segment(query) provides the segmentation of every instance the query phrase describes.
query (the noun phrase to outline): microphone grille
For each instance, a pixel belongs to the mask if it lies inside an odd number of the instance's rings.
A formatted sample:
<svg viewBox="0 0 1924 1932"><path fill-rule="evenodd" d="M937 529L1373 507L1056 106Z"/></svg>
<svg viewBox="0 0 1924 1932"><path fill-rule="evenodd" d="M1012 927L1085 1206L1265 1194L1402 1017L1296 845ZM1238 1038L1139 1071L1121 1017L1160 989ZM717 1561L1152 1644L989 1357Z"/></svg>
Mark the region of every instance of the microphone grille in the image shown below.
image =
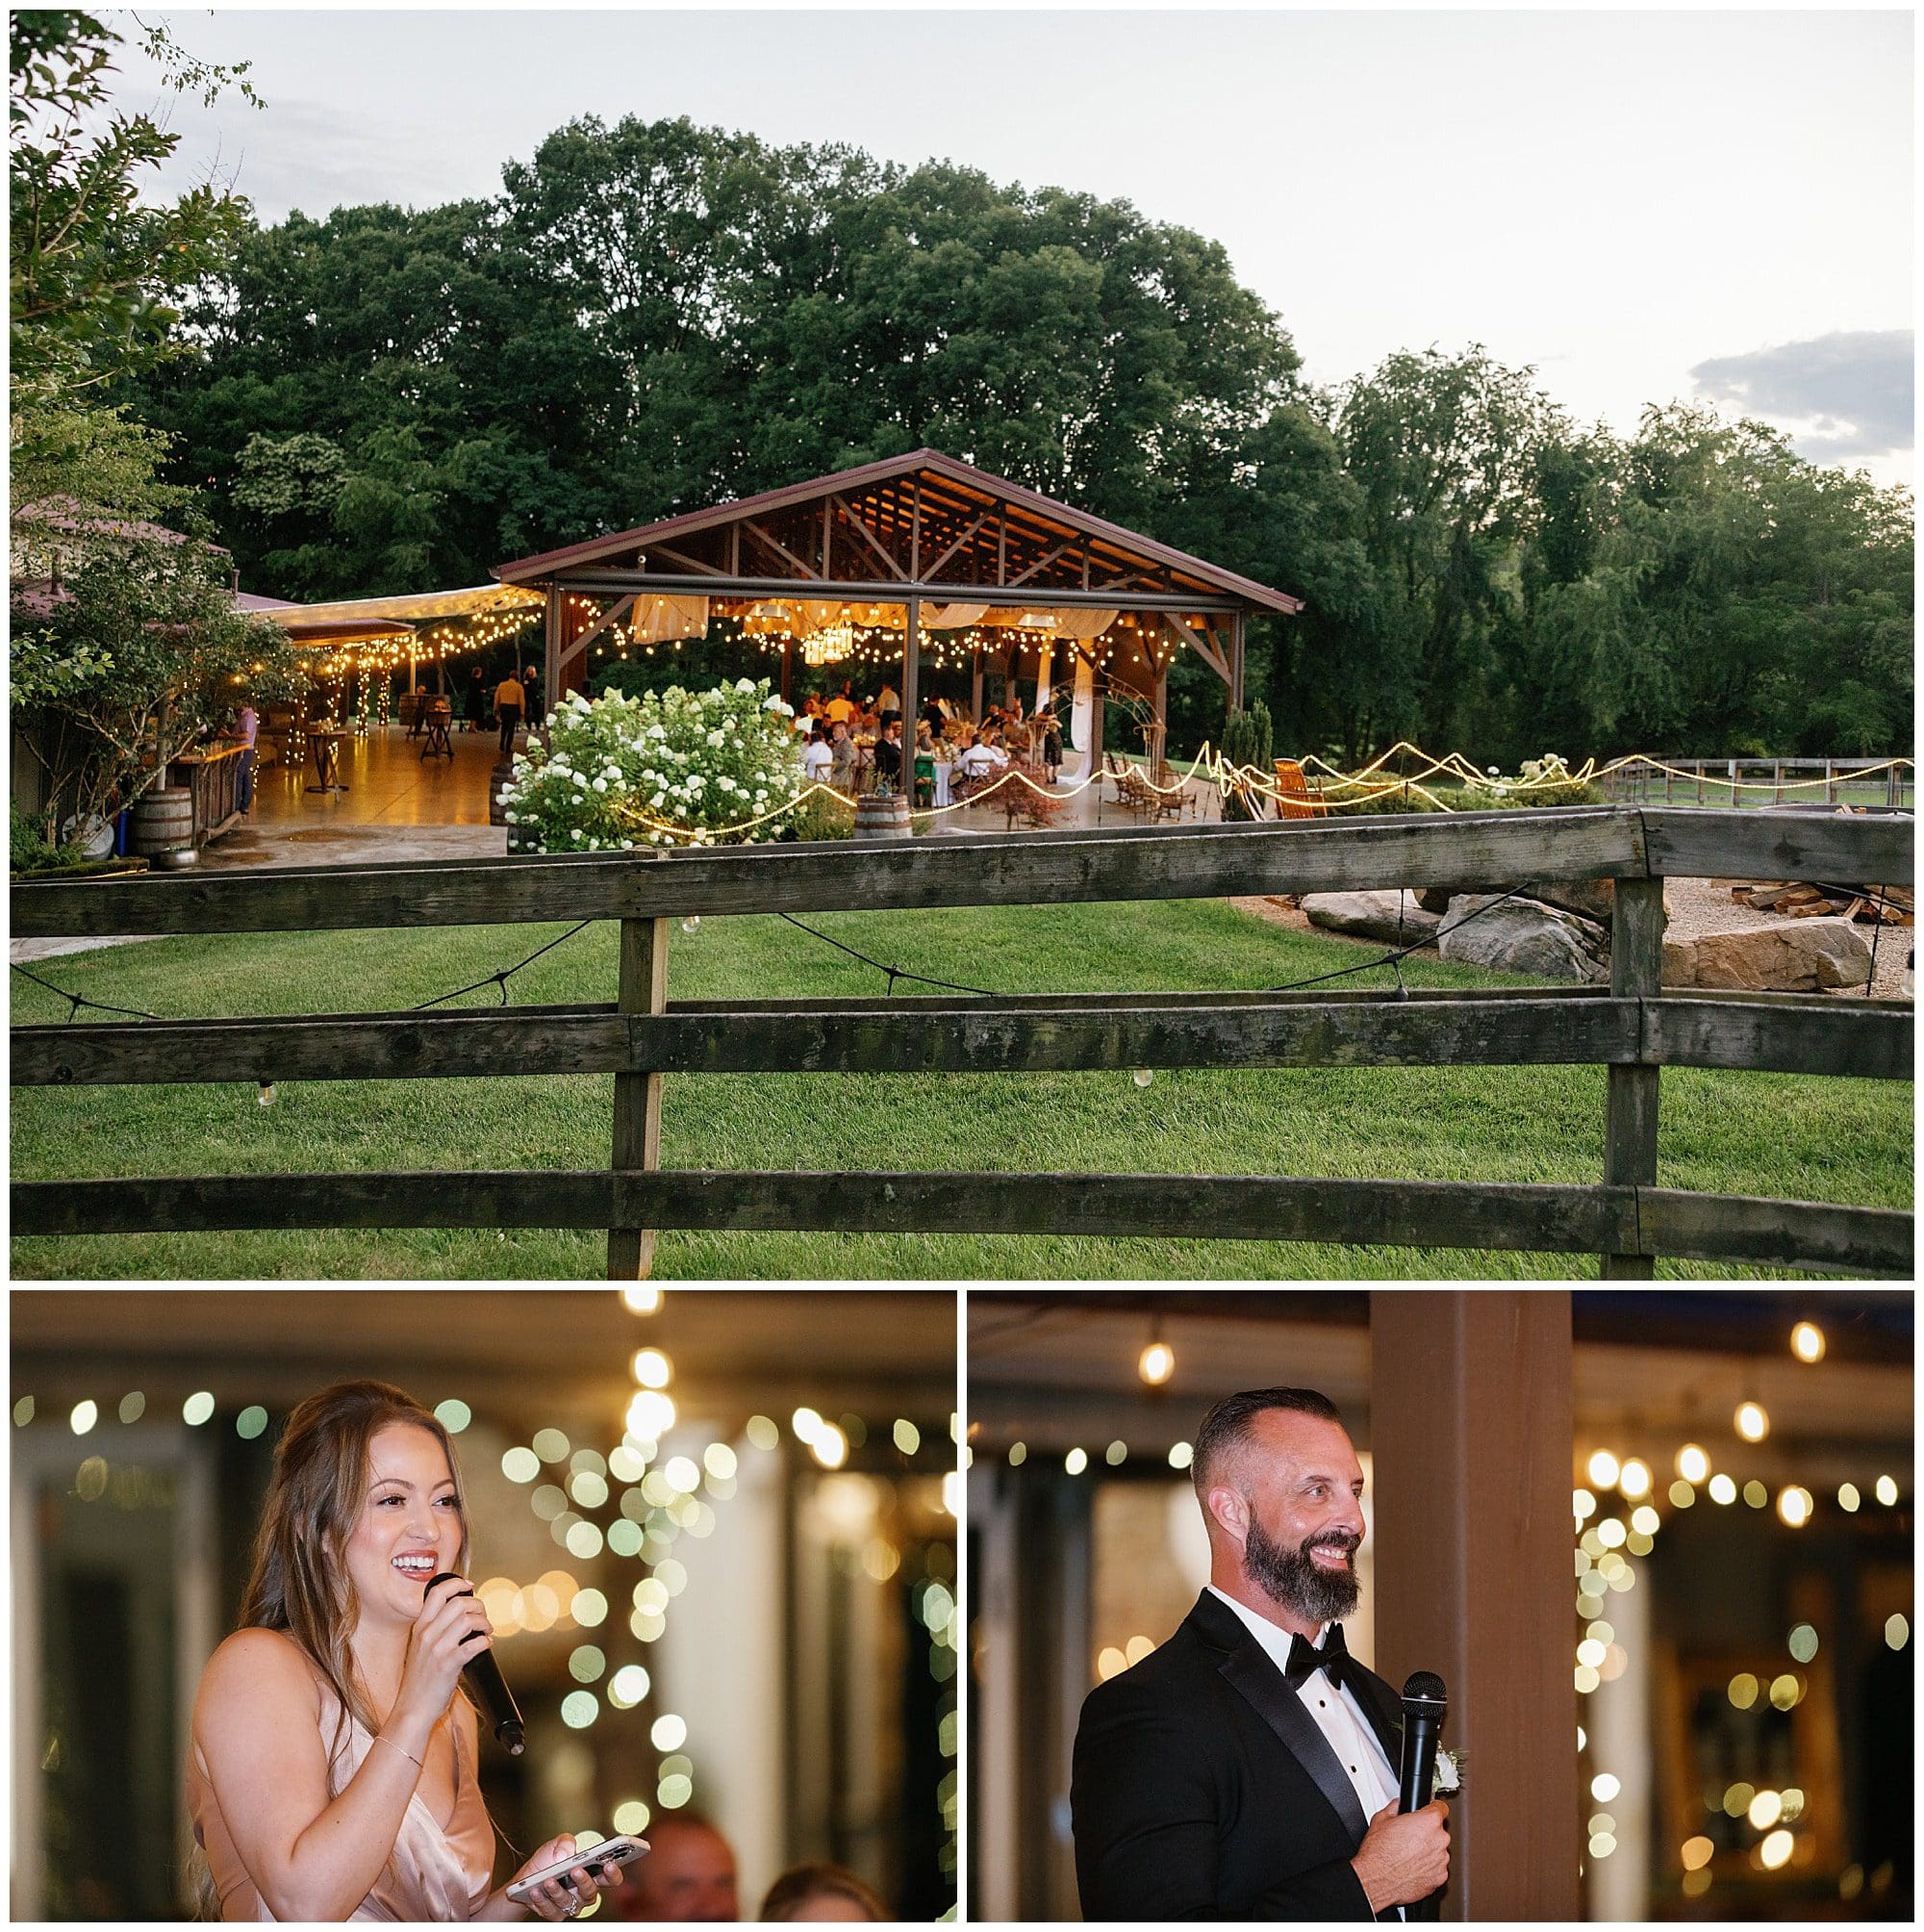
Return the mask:
<svg viewBox="0 0 1924 1932"><path fill-rule="evenodd" d="M1416 1671L1407 1678L1402 1693L1405 1700L1418 1700L1439 1703L1447 1703L1447 1692L1443 1680L1432 1672Z"/></svg>

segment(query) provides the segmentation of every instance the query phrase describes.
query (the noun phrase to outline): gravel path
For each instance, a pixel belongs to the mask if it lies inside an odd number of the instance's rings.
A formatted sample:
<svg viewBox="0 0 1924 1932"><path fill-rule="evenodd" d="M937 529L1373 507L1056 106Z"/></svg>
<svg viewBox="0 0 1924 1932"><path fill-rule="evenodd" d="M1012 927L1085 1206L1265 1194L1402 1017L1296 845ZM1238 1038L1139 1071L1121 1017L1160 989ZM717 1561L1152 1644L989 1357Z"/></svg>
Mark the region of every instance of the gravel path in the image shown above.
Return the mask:
<svg viewBox="0 0 1924 1932"><path fill-rule="evenodd" d="M1683 940L1785 916L1742 906L1732 899L1729 881L1674 877L1666 882L1665 897L1668 934ZM1869 997L1895 999L1906 997L1903 984L1906 963L1914 942L1914 928L1859 927L1867 941L1876 940L1874 978ZM1314 926L1299 907L1263 897L1239 897L1230 902L1237 909L1292 930L1309 932L1376 952L1383 950L1380 942L1347 937ZM1833 997L1866 997L1862 988L1837 989Z"/></svg>

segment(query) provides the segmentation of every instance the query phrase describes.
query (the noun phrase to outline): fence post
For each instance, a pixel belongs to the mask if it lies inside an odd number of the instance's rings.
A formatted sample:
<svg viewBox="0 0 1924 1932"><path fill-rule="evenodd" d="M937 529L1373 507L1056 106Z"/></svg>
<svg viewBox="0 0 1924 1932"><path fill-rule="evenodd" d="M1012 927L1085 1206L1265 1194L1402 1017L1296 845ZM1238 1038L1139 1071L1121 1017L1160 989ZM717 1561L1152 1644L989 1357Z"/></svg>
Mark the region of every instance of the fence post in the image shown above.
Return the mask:
<svg viewBox="0 0 1924 1932"><path fill-rule="evenodd" d="M1659 1069L1655 1064L1611 1065L1608 1070L1605 1184L1654 1187L1657 1178ZM1661 939L1664 928L1663 879L1659 877L1615 879L1611 929L1611 993L1614 998L1657 998L1661 992ZM1605 1255L1600 1271L1603 1279L1653 1280L1654 1258L1636 1255Z"/></svg>
<svg viewBox="0 0 1924 1932"><path fill-rule="evenodd" d="M669 921L664 918L631 918L620 921L617 1010L623 1013L661 1013L666 1006ZM618 1172L658 1169L662 1076L658 1073L616 1074L612 1167ZM631 1227L610 1227L607 1249L607 1279L640 1281L650 1274L656 1232Z"/></svg>
<svg viewBox="0 0 1924 1932"><path fill-rule="evenodd" d="M1824 764L1825 779L1825 798L1827 803L1835 803L1835 769L1834 760L1827 757Z"/></svg>

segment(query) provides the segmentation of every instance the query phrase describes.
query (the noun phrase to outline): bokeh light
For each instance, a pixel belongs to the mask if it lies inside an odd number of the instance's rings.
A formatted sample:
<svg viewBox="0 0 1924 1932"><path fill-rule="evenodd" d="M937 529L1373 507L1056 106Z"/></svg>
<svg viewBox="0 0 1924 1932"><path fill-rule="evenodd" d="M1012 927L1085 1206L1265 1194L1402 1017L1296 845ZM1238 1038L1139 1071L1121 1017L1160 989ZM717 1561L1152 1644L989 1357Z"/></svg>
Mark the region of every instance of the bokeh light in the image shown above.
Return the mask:
<svg viewBox="0 0 1924 1932"><path fill-rule="evenodd" d="M215 1404L212 1392L202 1390L190 1395L183 1404L182 1412L183 1420L190 1426L199 1426L207 1422L214 1414Z"/></svg>
<svg viewBox="0 0 1924 1932"><path fill-rule="evenodd" d="M1679 1448L1675 1463L1676 1474L1687 1484L1701 1484L1709 1473L1710 1465L1708 1454L1700 1445L1687 1443Z"/></svg>
<svg viewBox="0 0 1924 1932"><path fill-rule="evenodd" d="M457 1398L449 1398L437 1405L433 1413L450 1435L457 1435L465 1431L472 1420L472 1413L468 1404Z"/></svg>
<svg viewBox="0 0 1924 1932"><path fill-rule="evenodd" d="M90 1399L76 1404L70 1412L69 1425L75 1436L83 1436L91 1431L98 1418L98 1405Z"/></svg>
<svg viewBox="0 0 1924 1932"><path fill-rule="evenodd" d="M1722 1506L1728 1506L1735 1501L1737 1493L1734 1479L1727 1474L1720 1472L1712 1476L1708 1487L1708 1492L1712 1501Z"/></svg>
<svg viewBox="0 0 1924 1932"><path fill-rule="evenodd" d="M1793 1354L1803 1362L1812 1364L1819 1362L1824 1357L1826 1346L1824 1335L1817 1325L1809 1321L1799 1321L1792 1330L1791 1346Z"/></svg>
<svg viewBox="0 0 1924 1932"><path fill-rule="evenodd" d="M1754 1401L1747 1401L1740 1404L1734 1414L1734 1423L1737 1433L1744 1440L1754 1443L1760 1442L1767 1436L1770 1425L1767 1413L1759 1404Z"/></svg>

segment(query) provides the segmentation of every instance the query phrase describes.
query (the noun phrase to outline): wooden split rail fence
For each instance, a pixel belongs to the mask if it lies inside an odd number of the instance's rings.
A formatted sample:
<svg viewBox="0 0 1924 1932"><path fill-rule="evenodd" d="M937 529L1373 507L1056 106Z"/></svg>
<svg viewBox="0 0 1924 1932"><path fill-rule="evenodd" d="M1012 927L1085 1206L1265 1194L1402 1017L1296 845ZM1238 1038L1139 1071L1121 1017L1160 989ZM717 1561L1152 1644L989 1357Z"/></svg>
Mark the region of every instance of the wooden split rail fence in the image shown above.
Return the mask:
<svg viewBox="0 0 1924 1932"><path fill-rule="evenodd" d="M290 1174L15 1182L12 1224L19 1235L312 1227L607 1228L610 1278L646 1273L660 1228L831 1230L856 1185L873 1231L1265 1239L1600 1255L1606 1276L1648 1278L1657 1257L1903 1277L1913 1270L1911 1212L1658 1187L1659 1080L1666 1065L1910 1080L1913 1027L1910 1003L1795 994L1664 992L1659 982L1665 875L1912 879L1913 829L1910 817L1606 807L762 847L655 857L544 857L15 885L12 928L18 937L418 927L611 918L621 923L617 1002L499 1009L14 1027L11 1079L17 1085L616 1074L613 1148L607 1170ZM1608 1067L1604 1174L1593 1185L1191 1175L660 1171L661 1083L668 1075L1581 1063ZM1382 887L1505 887L1526 879L1615 880L1609 986L1389 993L1343 989L672 1003L665 995L670 920L686 916L1148 900Z"/></svg>

